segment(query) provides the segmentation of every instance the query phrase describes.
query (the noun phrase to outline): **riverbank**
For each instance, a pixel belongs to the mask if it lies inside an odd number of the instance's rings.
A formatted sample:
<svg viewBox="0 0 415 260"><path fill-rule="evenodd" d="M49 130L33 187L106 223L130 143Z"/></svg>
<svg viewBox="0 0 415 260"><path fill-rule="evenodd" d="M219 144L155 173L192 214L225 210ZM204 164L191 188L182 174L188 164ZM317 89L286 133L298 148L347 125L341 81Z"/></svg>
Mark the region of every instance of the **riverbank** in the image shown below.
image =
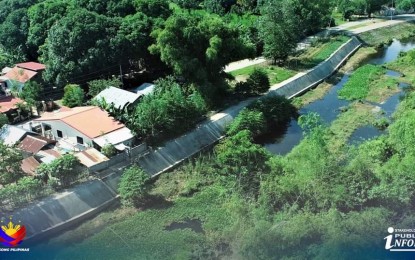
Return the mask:
<svg viewBox="0 0 415 260"><path fill-rule="evenodd" d="M350 73L357 68L363 63L381 53L386 44L390 44L395 39L404 41L410 37L415 35L415 23L401 23L393 26L363 33L359 36L367 45L362 47L340 68L339 72L334 75L303 95L293 99L293 103L299 108L311 103L324 97L331 88L340 81L344 74Z"/></svg>
<svg viewBox="0 0 415 260"><path fill-rule="evenodd" d="M182 193L173 192L168 196L163 196L167 202L166 208L158 209L149 208L148 214L139 213L134 216L134 220L124 221L111 227L101 234L86 242L72 251L65 252L63 256L77 255L73 252L92 249L105 242L109 238L126 235L134 241L123 242L119 239L110 246L119 247L118 256L128 256L131 252L128 248L133 247L137 250L142 247L159 249L161 254L153 257L161 257L168 253L186 258L193 255L200 256L207 253L206 250L217 247L221 245L225 248L224 252L229 253L229 244L234 236L238 234L243 226L249 228L252 224L253 212L256 206L248 204L238 197L234 197L228 193L229 186L223 186L220 179L214 178L215 183L219 181L219 186L211 189L208 188L213 182L201 182L208 176L212 177L216 171L214 167L206 167L205 163L198 168L194 165L189 166L186 174L177 179L173 178L164 182L170 184L172 190L189 191ZM182 217L176 221L185 222L185 218L207 220L202 223L205 234L209 239L193 234L191 229L169 231L174 235L165 234L165 229L174 219L168 216ZM231 224L224 221L225 226L221 226L219 216L225 216L234 220ZM149 243L155 238L151 235L155 233L158 238L157 243ZM143 250L139 252L144 256L153 252ZM169 222L164 225L151 224L164 221ZM179 234L177 241L178 247L172 239ZM167 186L157 186L162 190L168 190ZM163 174L159 180L166 180ZM167 244L168 248L158 248ZM215 205L211 206L210 201L214 201ZM169 208L173 211L169 216ZM234 214L243 214L243 216L236 216ZM235 221L240 225L235 227ZM131 231L132 226L137 227ZM199 247L194 249L191 245ZM181 166L179 171L184 170ZM186 247L181 246L188 243ZM124 255L120 250L125 251ZM149 233L149 236L143 235Z"/></svg>

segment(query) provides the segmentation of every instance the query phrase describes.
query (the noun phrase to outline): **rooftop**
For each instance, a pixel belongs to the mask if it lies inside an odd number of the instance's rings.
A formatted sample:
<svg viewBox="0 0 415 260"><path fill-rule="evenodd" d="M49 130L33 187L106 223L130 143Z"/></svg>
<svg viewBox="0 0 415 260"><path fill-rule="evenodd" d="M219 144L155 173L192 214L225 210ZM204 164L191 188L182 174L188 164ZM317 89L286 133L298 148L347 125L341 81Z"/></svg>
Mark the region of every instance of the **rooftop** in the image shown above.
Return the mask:
<svg viewBox="0 0 415 260"><path fill-rule="evenodd" d="M151 83L143 83L143 84L136 88L131 91L141 96L142 96L150 94L154 92L155 85Z"/></svg>
<svg viewBox="0 0 415 260"><path fill-rule="evenodd" d="M32 156L27 158L26 157L23 161L22 159L21 168L26 174L32 175L35 175L36 169L39 167L40 163Z"/></svg>
<svg viewBox="0 0 415 260"><path fill-rule="evenodd" d="M92 106L87 106L85 107L77 107L69 109L65 109L64 111L59 111L44 113L42 117L34 120L39 122L59 120L65 123L91 139L101 136L114 131L121 128L125 127L124 125L113 118L107 112L103 110L98 107Z"/></svg>
<svg viewBox="0 0 415 260"><path fill-rule="evenodd" d="M15 144L24 138L28 132L28 131L25 130L19 127L14 126L5 124L1 129L0 127L0 140L2 140L4 144L9 145L13 145Z"/></svg>
<svg viewBox="0 0 415 260"><path fill-rule="evenodd" d="M75 154L76 157L80 160L81 164L85 165L86 167L90 167L94 165L98 164L105 161L109 160L108 158L94 148L88 148L88 149L81 152Z"/></svg>
<svg viewBox="0 0 415 260"><path fill-rule="evenodd" d="M16 64L17 67L29 70L38 72L46 69L46 66L43 64L35 62L24 62L26 63L22 63Z"/></svg>
<svg viewBox="0 0 415 260"><path fill-rule="evenodd" d="M21 142L18 147L22 150L33 154L37 154L42 149L50 144L53 144L57 142L40 136L26 136Z"/></svg>
<svg viewBox="0 0 415 260"><path fill-rule="evenodd" d="M5 97L1 97L0 100L0 113L5 113L13 109L15 109L17 108L16 104L24 102L21 99L12 97L13 96L7 96Z"/></svg>
<svg viewBox="0 0 415 260"><path fill-rule="evenodd" d="M17 81L21 83L25 83L38 74L36 73L38 72L22 68L16 67L15 67L8 72L3 76L11 80L13 80Z"/></svg>
<svg viewBox="0 0 415 260"><path fill-rule="evenodd" d="M110 133L100 136L94 139L93 141L101 147L105 146L107 144L111 144L116 145L129 140L133 138L133 133L132 135L131 130L126 127L119 129Z"/></svg>
<svg viewBox="0 0 415 260"><path fill-rule="evenodd" d="M134 93L118 88L112 87L110 87L102 91L95 97L94 96L94 100L99 100L104 99L106 103L110 104L112 103L113 104L115 108L120 109L124 108L126 105L134 103L140 96Z"/></svg>

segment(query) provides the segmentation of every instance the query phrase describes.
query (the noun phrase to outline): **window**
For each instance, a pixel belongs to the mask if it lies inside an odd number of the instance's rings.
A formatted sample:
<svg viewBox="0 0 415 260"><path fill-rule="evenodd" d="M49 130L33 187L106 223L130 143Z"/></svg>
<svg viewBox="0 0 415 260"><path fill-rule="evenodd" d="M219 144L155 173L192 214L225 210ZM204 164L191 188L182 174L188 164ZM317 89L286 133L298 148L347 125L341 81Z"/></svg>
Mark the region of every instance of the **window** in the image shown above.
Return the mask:
<svg viewBox="0 0 415 260"><path fill-rule="evenodd" d="M84 144L83 138L81 137L77 137L77 143L80 144Z"/></svg>
<svg viewBox="0 0 415 260"><path fill-rule="evenodd" d="M62 131L58 130L57 131L57 136L60 138L64 137L63 136L63 135Z"/></svg>

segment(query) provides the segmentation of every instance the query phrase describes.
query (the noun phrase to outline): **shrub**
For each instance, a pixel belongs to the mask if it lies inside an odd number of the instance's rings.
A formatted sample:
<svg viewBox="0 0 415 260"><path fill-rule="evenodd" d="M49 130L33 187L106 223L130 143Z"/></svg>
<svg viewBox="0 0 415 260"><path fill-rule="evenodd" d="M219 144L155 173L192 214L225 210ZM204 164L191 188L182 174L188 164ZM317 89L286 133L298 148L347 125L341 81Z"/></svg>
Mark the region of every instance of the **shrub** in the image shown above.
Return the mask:
<svg viewBox="0 0 415 260"><path fill-rule="evenodd" d="M246 82L238 82L235 87L235 91L241 93L249 95L257 95L261 94L265 92L269 89L270 85L270 82L267 74L265 70L259 68L255 68L253 72L250 75Z"/></svg>
<svg viewBox="0 0 415 260"><path fill-rule="evenodd" d="M114 145L112 144L107 144L102 147L101 151L106 157L110 157L114 156L117 152L117 151Z"/></svg>
<svg viewBox="0 0 415 260"><path fill-rule="evenodd" d="M258 100L250 105L248 108L254 110L262 112L267 122L268 126L273 126L288 122L291 118L296 115L296 109L289 100L282 96L274 95L276 96L267 96Z"/></svg>
<svg viewBox="0 0 415 260"><path fill-rule="evenodd" d="M9 121L6 115L4 114L0 114L0 128L6 124L10 123L9 122Z"/></svg>
<svg viewBox="0 0 415 260"><path fill-rule="evenodd" d="M254 137L263 133L267 131L267 125L266 120L262 112L256 110L244 109L239 114L232 123L227 131L227 135L232 136L243 130L249 130Z"/></svg>
<svg viewBox="0 0 415 260"><path fill-rule="evenodd" d="M138 166L134 165L124 171L123 175L122 175L118 190L123 204L126 206L138 206L144 204L144 199L148 192L149 187L148 183L150 179L150 176L140 168Z"/></svg>
<svg viewBox="0 0 415 260"><path fill-rule="evenodd" d="M84 100L85 94L83 90L79 85L71 84L66 86L65 85L64 92L63 101L63 105L73 108L72 107L80 106L83 104Z"/></svg>

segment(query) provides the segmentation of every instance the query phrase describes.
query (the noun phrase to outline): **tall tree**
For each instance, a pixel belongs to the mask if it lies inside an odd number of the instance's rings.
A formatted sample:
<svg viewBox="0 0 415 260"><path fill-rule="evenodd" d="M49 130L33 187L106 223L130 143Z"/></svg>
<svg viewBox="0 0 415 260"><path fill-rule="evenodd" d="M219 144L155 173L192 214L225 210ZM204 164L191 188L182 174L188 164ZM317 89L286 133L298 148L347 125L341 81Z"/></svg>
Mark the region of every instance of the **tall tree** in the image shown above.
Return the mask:
<svg viewBox="0 0 415 260"><path fill-rule="evenodd" d="M155 54L160 54L161 60L171 67L176 75L182 76L184 79L201 84L207 81L214 82L218 79L226 64L232 61L245 57L253 56L253 51L249 48L240 40L238 31L228 26L219 18L215 16L202 16L186 13L188 14L173 15L166 21L164 29L156 31L153 34L156 39L156 43L150 47L150 51Z"/></svg>
<svg viewBox="0 0 415 260"><path fill-rule="evenodd" d="M58 21L64 17L67 12L70 5L70 1L58 0L60 1L50 0L46 0L30 7L28 11L29 27L27 42L28 46L35 51L36 54L38 54L39 47L45 43L49 29Z"/></svg>
<svg viewBox="0 0 415 260"><path fill-rule="evenodd" d="M118 54L118 50L111 45L111 39L115 37L119 24L119 20L107 17L82 9L77 9L70 12L51 27L48 33L48 37L46 43L41 49L41 60L47 65L47 69L43 75L47 82L54 83L61 87L72 81L81 81L85 78L80 78L80 75L87 74L100 70L103 75L110 67L114 68L122 58Z"/></svg>
<svg viewBox="0 0 415 260"><path fill-rule="evenodd" d="M23 159L22 155L20 151L13 147L8 146L1 141L0 142L0 184L3 185L9 184L14 182L16 183L24 174L21 168L21 162Z"/></svg>
<svg viewBox="0 0 415 260"><path fill-rule="evenodd" d="M288 57L295 49L297 45L297 41L299 40L300 29L298 25L300 22L294 12L294 7L289 0L285 0L281 1L271 1L263 5L261 10L262 14L259 23L259 32L264 44L263 55L267 58L272 59L275 63L285 61Z"/></svg>

